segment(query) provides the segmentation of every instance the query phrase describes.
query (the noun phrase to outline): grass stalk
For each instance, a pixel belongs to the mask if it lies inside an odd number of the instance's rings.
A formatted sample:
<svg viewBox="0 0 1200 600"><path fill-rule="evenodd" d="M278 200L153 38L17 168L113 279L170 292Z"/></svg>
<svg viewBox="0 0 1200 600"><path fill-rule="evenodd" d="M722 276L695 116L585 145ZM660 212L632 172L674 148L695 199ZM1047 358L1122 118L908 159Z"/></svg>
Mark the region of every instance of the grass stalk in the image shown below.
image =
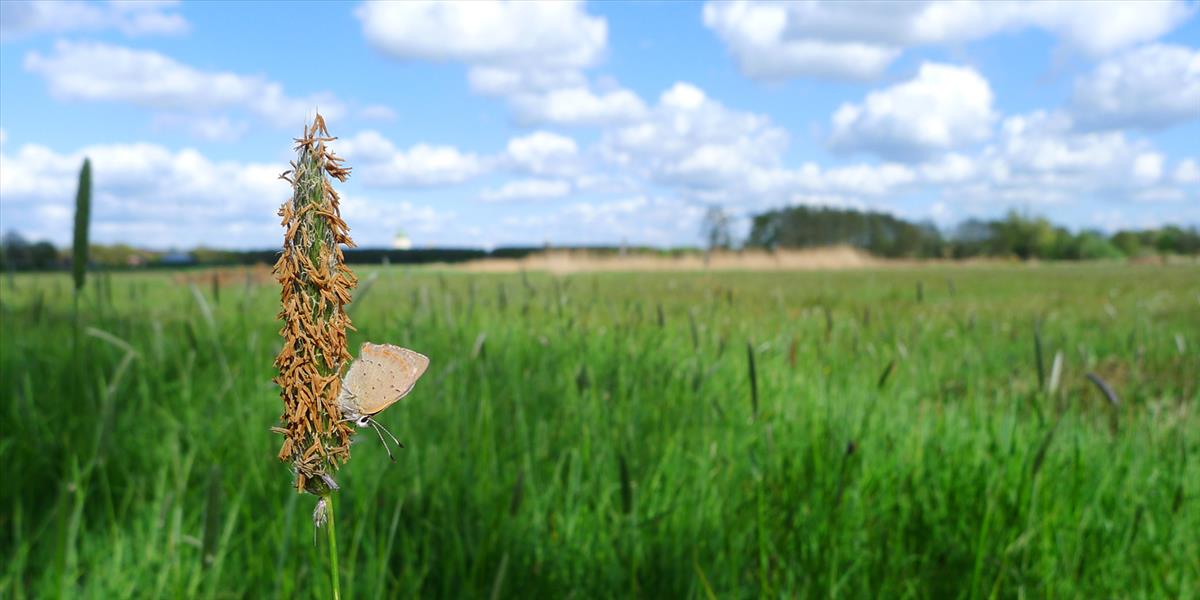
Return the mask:
<svg viewBox="0 0 1200 600"><path fill-rule="evenodd" d="M752 416L756 421L758 417L759 396L754 348L752 341L747 341L747 356L748 376L750 387L750 395L752 412Z"/></svg>
<svg viewBox="0 0 1200 600"><path fill-rule="evenodd" d="M77 294L81 291L84 285L89 254L88 241L91 201L91 171L90 160L85 158L83 165L80 172L76 200L76 209L74 223L72 269L74 288Z"/></svg>
<svg viewBox="0 0 1200 600"><path fill-rule="evenodd" d="M340 600L339 568L336 531L335 522L335 512L332 492L321 497L325 503L327 522L327 532L329 545L330 576L332 592L332 597L336 600Z"/></svg>

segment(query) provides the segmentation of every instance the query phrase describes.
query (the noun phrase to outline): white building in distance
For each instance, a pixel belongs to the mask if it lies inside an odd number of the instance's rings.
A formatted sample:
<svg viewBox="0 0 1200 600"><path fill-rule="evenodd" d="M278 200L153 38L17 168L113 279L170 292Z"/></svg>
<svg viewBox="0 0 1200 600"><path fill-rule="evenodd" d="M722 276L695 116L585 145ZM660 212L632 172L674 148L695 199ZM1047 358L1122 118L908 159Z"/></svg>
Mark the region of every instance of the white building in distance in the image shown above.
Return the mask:
<svg viewBox="0 0 1200 600"><path fill-rule="evenodd" d="M411 249L413 245L411 239L402 231L398 231L394 237L392 243L392 249L407 250Z"/></svg>

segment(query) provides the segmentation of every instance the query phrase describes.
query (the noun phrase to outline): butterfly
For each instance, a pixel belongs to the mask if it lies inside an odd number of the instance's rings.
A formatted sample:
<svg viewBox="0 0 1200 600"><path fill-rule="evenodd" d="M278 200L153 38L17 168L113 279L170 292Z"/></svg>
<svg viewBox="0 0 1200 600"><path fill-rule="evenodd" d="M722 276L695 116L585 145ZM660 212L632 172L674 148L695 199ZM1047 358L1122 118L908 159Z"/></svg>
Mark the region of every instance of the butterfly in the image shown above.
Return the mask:
<svg viewBox="0 0 1200 600"><path fill-rule="evenodd" d="M407 395L429 366L429 358L414 351L399 346L366 342L361 347L358 359L353 362L343 378L338 403L345 417L344 421L352 421L361 428L374 427L390 457L395 460L380 431L386 432L398 447L404 447L393 434L375 421L374 417Z"/></svg>

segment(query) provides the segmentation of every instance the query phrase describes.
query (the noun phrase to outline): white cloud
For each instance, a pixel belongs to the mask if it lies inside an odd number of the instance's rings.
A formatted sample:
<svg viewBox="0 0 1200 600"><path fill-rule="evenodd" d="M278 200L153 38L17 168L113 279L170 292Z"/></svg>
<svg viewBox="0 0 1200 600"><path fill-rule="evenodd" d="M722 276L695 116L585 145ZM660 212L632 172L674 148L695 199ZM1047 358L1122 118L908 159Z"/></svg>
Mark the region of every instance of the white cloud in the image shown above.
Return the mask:
<svg viewBox="0 0 1200 600"><path fill-rule="evenodd" d="M494 96L510 96L522 93L545 92L557 89L574 88L586 85L587 79L579 69L530 69L519 67L474 66L468 70L468 80L472 90L485 95Z"/></svg>
<svg viewBox="0 0 1200 600"><path fill-rule="evenodd" d="M543 123L553 123L569 125L601 125L628 122L642 117L646 111L645 105L637 95L627 90L621 89L605 92L597 92L587 86L552 89L545 92L520 92L509 97L509 102L518 121L526 124Z"/></svg>
<svg viewBox="0 0 1200 600"><path fill-rule="evenodd" d="M0 154L0 222L31 239L48 239L61 246L69 245L78 172L86 156L92 160L94 193L92 212L93 238L99 243L123 242L150 248L189 248L201 245L231 248L267 248L278 245L284 235L275 212L290 195L290 186L278 177L287 165L217 161L189 148L174 150L154 143L92 145L62 154L45 146L28 144ZM430 207L414 199L378 199L351 192L342 194L342 216L354 227L350 235L362 246L387 246L396 232L403 229L418 243L430 243L457 234L460 221L455 211Z"/></svg>
<svg viewBox="0 0 1200 600"><path fill-rule="evenodd" d="M517 169L537 175L567 175L577 172L580 167L578 160L578 145L574 139L547 131L539 130L524 136L512 138L507 144L506 155L511 165Z"/></svg>
<svg viewBox="0 0 1200 600"><path fill-rule="evenodd" d="M286 95L281 84L256 76L248 76L227 72L201 71L157 52L132 49L100 43L78 43L59 41L51 55L32 52L25 57L24 67L46 79L52 97L62 100L105 101L123 102L164 111L204 114L217 110L237 108L278 125L299 128L317 107L328 117L335 118L343 112L341 104L327 93L304 98Z"/></svg>
<svg viewBox="0 0 1200 600"><path fill-rule="evenodd" d="M1001 127L1002 134L999 146L989 149L989 154L1002 160L1006 170L1013 174L1052 174L1063 176L1108 171L1113 174L1130 172L1131 168L1113 168L1131 165L1136 157L1144 150L1145 144L1130 142L1124 134L1119 132L1078 134L1073 132L1070 119L1061 114L1038 111L1029 115L1018 115L1005 119Z"/></svg>
<svg viewBox="0 0 1200 600"><path fill-rule="evenodd" d="M405 151L394 153L387 162L365 164L359 169L365 184L386 187L421 186L432 186L461 183L487 172L488 168L487 161L474 153L465 153L451 146L439 146L424 144L417 144Z"/></svg>
<svg viewBox="0 0 1200 600"><path fill-rule="evenodd" d="M600 150L609 162L656 181L696 188L725 188L744 180L751 167L771 167L778 163L788 140L787 133L762 115L733 110L710 98L700 89L688 83L678 82L663 93L654 109L638 122L605 132Z"/></svg>
<svg viewBox="0 0 1200 600"><path fill-rule="evenodd" d="M1153 152L1143 152L1136 155L1132 167L1132 174L1140 183L1153 183L1158 181L1162 177L1165 159L1161 153Z"/></svg>
<svg viewBox="0 0 1200 600"><path fill-rule="evenodd" d="M452 61L495 66L513 66L527 69L546 68L580 68L593 65L599 60L606 46L607 26L605 19L588 15L580 2L516 2L484 1L464 3L409 1L405 2L370 2L362 4L355 12L362 25L364 36L373 47L395 58L406 60Z"/></svg>
<svg viewBox="0 0 1200 600"><path fill-rule="evenodd" d="M998 140L984 149L974 160L973 175L942 185L938 192L948 201L1004 206L1025 204L1043 206L1051 204L1076 205L1100 201L1163 201L1178 195L1178 190L1163 185L1164 157L1144 140L1132 140L1122 132L1079 132L1066 114L1039 112L1006 118L1001 126Z"/></svg>
<svg viewBox="0 0 1200 600"><path fill-rule="evenodd" d="M580 156L577 142L572 138L548 131L540 130L510 139L503 151L494 154L469 152L451 146L426 143L419 143L402 150L376 130L365 130L335 142L333 150L348 160L363 183L369 186L388 187L425 187L455 185L500 170L538 177L519 181L516 185L485 193L489 200L510 197L547 197L564 185L569 192L570 184L561 178L584 176L587 166ZM554 187L545 183L554 179Z"/></svg>
<svg viewBox="0 0 1200 600"><path fill-rule="evenodd" d="M365 106L359 110L359 117L364 119L371 120L389 122L395 120L397 116L395 111L391 108L385 105L376 104Z"/></svg>
<svg viewBox="0 0 1200 600"><path fill-rule="evenodd" d="M208 116L200 117L170 113L164 113L153 116L152 122L154 129L182 129L188 132L191 136L202 140L216 142L231 142L241 139L249 129L249 124L242 120L235 120L225 116Z"/></svg>
<svg viewBox="0 0 1200 600"><path fill-rule="evenodd" d="M0 41L9 41L41 34L62 34L74 32L95 32L105 30L116 30L128 36L161 35L174 35L187 32L189 28L188 22L174 10L178 2L163 1L109 2L103 4L78 1L42 1L6 0L0 3Z"/></svg>
<svg viewBox="0 0 1200 600"><path fill-rule="evenodd" d="M742 73L752 78L772 80L806 76L863 80L877 78L905 49L918 46L969 42L999 33L1039 28L1057 36L1066 47L1096 57L1156 39L1194 15L1196 9L1181 0L1154 2L993 1L989 2L933 1L923 2L846 2L811 0L781 3L756 1L708 2L703 9L703 23L717 34L736 60Z"/></svg>
<svg viewBox="0 0 1200 600"><path fill-rule="evenodd" d="M125 242L152 247L208 245L222 247L244 247L264 244L265 240L283 237L274 211L289 195L289 186L277 177L282 169L277 165L213 161L193 149L171 150L153 143L93 145L64 155L41 145L24 144L14 154L0 153L0 206L6 226L14 227L36 239L47 239L66 245L70 234L70 222L78 173L84 157L90 157L93 167L94 202L92 207L95 236L98 242Z"/></svg>
<svg viewBox="0 0 1200 600"><path fill-rule="evenodd" d="M376 131L366 130L346 139L338 140L332 150L348 159L365 185L381 187L423 187L458 184L489 172L494 161L490 158L463 151L451 146L419 143L405 150L397 149L395 145Z"/></svg>
<svg viewBox="0 0 1200 600"><path fill-rule="evenodd" d="M568 125L597 125L618 124L642 117L646 111L646 105L636 94L617 85L593 86L579 69L546 69L519 67L474 66L468 72L468 79L472 90L482 94L505 99L518 122L526 124L554 123Z"/></svg>
<svg viewBox="0 0 1200 600"><path fill-rule="evenodd" d="M1041 0L1032 0L1018 4L1017 9L1001 16L1001 22L1008 28L1038 27L1057 35L1069 46L1093 57L1101 56L1159 38L1193 16L1196 11L1195 6L1181 0L1146 2L1136 0L1082 3L1071 0L1048 2ZM980 19L995 19L995 15L981 14Z"/></svg>
<svg viewBox="0 0 1200 600"><path fill-rule="evenodd" d="M1071 103L1073 116L1078 124L1087 129L1113 129L1131 127L1153 130L1200 117L1200 51L1181 46L1156 44L1140 48L1101 63L1094 71L1076 82Z"/></svg>
<svg viewBox="0 0 1200 600"><path fill-rule="evenodd" d="M993 95L987 80L970 68L924 62L914 79L869 94L861 104L845 103L835 113L832 120L831 148L840 151L863 151L894 159L911 160L984 141L989 138L995 114L992 106Z"/></svg>
<svg viewBox="0 0 1200 600"><path fill-rule="evenodd" d="M497 189L488 189L483 191L480 196L482 200L490 202L502 202L524 200L543 200L563 197L570 193L571 189L570 183L562 180L542 179L521 179L507 182Z"/></svg>
<svg viewBox="0 0 1200 600"><path fill-rule="evenodd" d="M899 189L919 181L919 174L908 166L894 163L874 164L858 164L825 169L811 161L796 168L755 169L751 171L744 188L740 188L734 193L747 194L760 205L768 205L781 202L790 203L809 203L812 198L838 198L836 205L854 205L866 197L879 197L894 193Z"/></svg>
<svg viewBox="0 0 1200 600"><path fill-rule="evenodd" d="M439 239L459 221L457 212L441 210L408 200L396 201L367 197L356 194L342 195L341 210L343 219L354 226L350 234L359 247L389 247L397 233L404 232L416 245L423 245Z"/></svg>
<svg viewBox="0 0 1200 600"><path fill-rule="evenodd" d="M957 153L949 153L936 160L921 164L919 168L923 180L934 184L959 183L971 180L978 175L978 168L976 163L971 157Z"/></svg>
<svg viewBox="0 0 1200 600"><path fill-rule="evenodd" d="M1200 184L1200 164L1196 159L1189 158L1179 162L1173 174L1173 178L1176 183L1183 184Z"/></svg>
<svg viewBox="0 0 1200 600"><path fill-rule="evenodd" d="M623 241L632 243L668 245L697 242L700 232L699 221L705 207L683 201L678 198L639 194L614 200L594 202L578 202L566 205L551 213L506 217L502 219L505 241L528 244L530 240L542 239L560 244L612 244Z"/></svg>
<svg viewBox="0 0 1200 600"><path fill-rule="evenodd" d="M868 22L870 12L857 7L836 4L739 2L707 2L703 9L703 24L715 31L734 56L742 73L750 78L770 80L806 76L852 79L871 79L877 77L900 53L900 48L893 44L874 43L847 36L834 36L830 39L791 36L788 31L790 20L804 18L803 13L843 12L851 8L859 13L859 22ZM886 3L879 8L902 5Z"/></svg>
<svg viewBox="0 0 1200 600"><path fill-rule="evenodd" d="M362 4L356 12L368 43L391 57L402 60L456 61L469 65L468 78L473 92L504 99L520 124L608 125L631 121L645 115L646 105L636 94L617 85L594 85L582 71L599 63L607 46L607 20L587 13L582 2L544 2L492 1L461 3L404 2Z"/></svg>

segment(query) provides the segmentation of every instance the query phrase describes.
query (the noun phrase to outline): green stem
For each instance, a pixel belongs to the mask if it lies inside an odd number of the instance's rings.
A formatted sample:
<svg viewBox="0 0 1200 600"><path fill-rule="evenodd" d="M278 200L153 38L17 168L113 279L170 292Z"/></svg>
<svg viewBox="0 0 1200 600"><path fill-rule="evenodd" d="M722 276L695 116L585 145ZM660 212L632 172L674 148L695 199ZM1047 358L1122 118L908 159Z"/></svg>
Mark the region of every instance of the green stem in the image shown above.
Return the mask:
<svg viewBox="0 0 1200 600"><path fill-rule="evenodd" d="M330 563L330 572L332 589L333 593L332 596L334 600L340 600L339 571L335 527L334 506L332 494L324 496L326 503L327 514L328 518L327 527L329 539Z"/></svg>

